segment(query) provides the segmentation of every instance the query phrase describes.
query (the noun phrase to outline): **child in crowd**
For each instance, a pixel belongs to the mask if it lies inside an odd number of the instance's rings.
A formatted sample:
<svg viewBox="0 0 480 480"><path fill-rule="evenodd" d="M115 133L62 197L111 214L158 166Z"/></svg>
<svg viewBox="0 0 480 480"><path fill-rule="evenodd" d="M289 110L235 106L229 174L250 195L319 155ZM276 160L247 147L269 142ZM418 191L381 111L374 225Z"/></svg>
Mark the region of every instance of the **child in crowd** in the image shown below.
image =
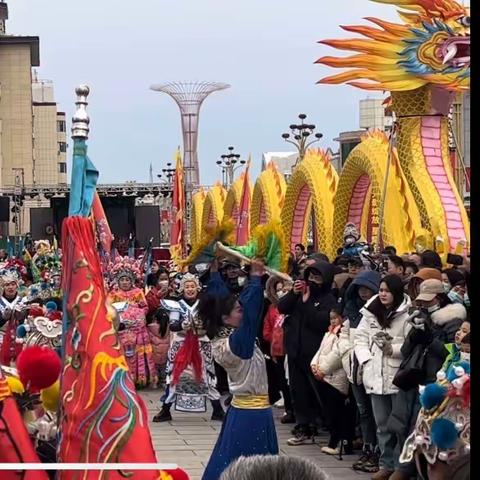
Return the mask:
<svg viewBox="0 0 480 480"><path fill-rule="evenodd" d="M463 360L470 361L470 322L464 321L455 335L455 343L445 344L448 354L447 358L446 358L442 368L446 373L451 366Z"/></svg>
<svg viewBox="0 0 480 480"><path fill-rule="evenodd" d="M337 365L332 366L327 363L333 358L329 354L336 346L339 340L339 335L344 321L340 308L336 307L330 311L330 326L322 341L319 349L311 362L311 369L317 381L317 389L319 397L323 405L325 416L329 423L330 438L327 446L322 447L321 452L331 455L339 455L339 442L343 439L346 454L352 453L352 446L355 422L354 417L355 412L353 406L349 400L349 384L346 373L340 360ZM327 376L324 371L331 371Z"/></svg>
<svg viewBox="0 0 480 480"><path fill-rule="evenodd" d="M147 325L147 327L153 351L153 360L157 370L158 384L154 386L160 388L165 386L166 374L166 369L167 355L170 344L169 317L168 312L162 309L159 309L154 316L152 322Z"/></svg>

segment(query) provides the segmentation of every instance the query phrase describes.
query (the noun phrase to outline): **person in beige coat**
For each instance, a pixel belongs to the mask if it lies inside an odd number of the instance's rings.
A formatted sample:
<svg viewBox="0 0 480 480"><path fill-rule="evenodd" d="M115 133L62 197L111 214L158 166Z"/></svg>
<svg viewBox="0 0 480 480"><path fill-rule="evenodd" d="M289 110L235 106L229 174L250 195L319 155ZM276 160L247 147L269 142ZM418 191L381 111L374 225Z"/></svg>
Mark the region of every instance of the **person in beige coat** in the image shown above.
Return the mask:
<svg viewBox="0 0 480 480"><path fill-rule="evenodd" d="M380 451L380 470L372 476L372 480L381 480L394 479L399 465L399 455L402 445L398 435L389 431L388 422L396 401L400 401L402 397L398 395L398 388L392 383L402 361L401 348L410 330L411 326L408 320L411 303L410 299L404 292L402 279L396 275L388 275L381 281L379 294L371 299L361 311L363 316L355 332L354 345L355 354L360 364L363 368L363 383L366 391L371 398L373 412L377 426L377 434Z"/></svg>
<svg viewBox="0 0 480 480"><path fill-rule="evenodd" d="M339 308L333 308L330 312L330 326L322 341L319 349L311 361L311 369L317 381L316 386L320 401L323 407L330 435L328 446L322 447L321 451L326 454L335 455L339 453L338 443L343 440L346 454L352 453L353 449L352 445L355 425L355 412L354 407L349 398L349 383L340 358L331 355L339 341L339 335L344 321ZM331 372L327 375L323 372Z"/></svg>

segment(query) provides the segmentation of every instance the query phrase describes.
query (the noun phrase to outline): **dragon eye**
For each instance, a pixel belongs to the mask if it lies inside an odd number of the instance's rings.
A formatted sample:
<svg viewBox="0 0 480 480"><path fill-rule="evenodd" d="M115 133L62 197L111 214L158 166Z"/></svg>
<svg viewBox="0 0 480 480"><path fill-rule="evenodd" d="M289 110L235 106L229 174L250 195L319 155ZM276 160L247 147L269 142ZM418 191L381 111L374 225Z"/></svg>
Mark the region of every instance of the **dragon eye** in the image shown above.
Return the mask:
<svg viewBox="0 0 480 480"><path fill-rule="evenodd" d="M466 27L470 27L471 23L471 19L470 16L465 16L459 19L459 23Z"/></svg>

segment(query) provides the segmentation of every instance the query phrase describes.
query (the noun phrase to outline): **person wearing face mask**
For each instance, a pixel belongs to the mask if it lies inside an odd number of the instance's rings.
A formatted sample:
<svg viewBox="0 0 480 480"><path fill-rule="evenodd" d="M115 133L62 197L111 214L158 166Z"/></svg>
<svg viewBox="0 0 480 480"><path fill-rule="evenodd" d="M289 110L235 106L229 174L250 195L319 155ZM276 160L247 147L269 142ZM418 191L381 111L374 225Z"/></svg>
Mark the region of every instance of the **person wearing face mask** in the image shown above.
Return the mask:
<svg viewBox="0 0 480 480"><path fill-rule="evenodd" d="M343 314L346 319L342 328L337 346L329 355L326 362L326 374L331 373L331 369L337 364L341 362L349 380L358 410L363 443L363 455L352 466L353 470L376 474L379 468L379 457L377 445L376 426L370 399L362 382L362 370L354 351L354 342L355 332L362 317L362 309L369 300L378 293L381 278L379 273L375 271L363 271L358 274L346 291L344 298L345 305Z"/></svg>
<svg viewBox="0 0 480 480"><path fill-rule="evenodd" d="M289 445L301 445L307 443L313 443L316 432L316 420L321 410L316 387L316 381L310 368L310 363L330 325L330 311L336 304L336 299L331 292L334 267L325 261L319 261L306 268L304 274L304 280L296 280L291 291L278 301L278 311L286 316L284 321L285 343L294 411L297 424L293 431L295 436L287 441Z"/></svg>
<svg viewBox="0 0 480 480"><path fill-rule="evenodd" d="M220 265L219 271L224 282L229 291L234 294L239 295L245 285L247 280L242 270L240 265L237 261L231 260L226 260Z"/></svg>
<svg viewBox="0 0 480 480"><path fill-rule="evenodd" d="M147 320L151 320L159 308L162 299L168 298L169 294L169 275L168 271L164 269L160 269L157 273L157 279L155 284L151 290L147 293L146 298L148 306L148 313Z"/></svg>
<svg viewBox="0 0 480 480"><path fill-rule="evenodd" d="M264 319L263 328L263 339L268 342L270 349L270 356L274 364L274 369L275 377L274 382L278 385L283 397L285 413L280 422L284 424L291 423L295 423L295 419L289 387L286 377L284 365L285 361L284 332L283 327L284 319L284 315L279 313L277 305L280 299L286 295L290 289L283 280L275 277L271 277L267 280L266 287L266 295L270 303Z"/></svg>
<svg viewBox="0 0 480 480"><path fill-rule="evenodd" d="M451 301L452 303L456 303L463 304L466 308L470 308L470 302L466 285L466 279L464 275L461 271L452 268L443 270L442 275L442 279L445 292Z"/></svg>
<svg viewBox="0 0 480 480"><path fill-rule="evenodd" d="M439 269L432 268L421 268L409 281L406 287L407 293L412 301L413 303L419 294L420 288L421 283L426 280L431 279L442 280L442 275Z"/></svg>
<svg viewBox="0 0 480 480"><path fill-rule="evenodd" d="M424 378L422 384L436 382L436 374L440 370L447 355L446 344L454 343L456 334L468 316L466 310L462 303L452 303L445 292L443 283L435 279L424 280L420 287L420 292L415 301L416 305L420 312L419 317L414 319L413 323L415 327L410 332L401 351L406 359L417 345L421 345L426 353L424 365Z"/></svg>
<svg viewBox="0 0 480 480"><path fill-rule="evenodd" d="M465 285L465 277L462 272L456 269L452 268L447 268L442 271L442 281L444 288L445 293L447 294L451 291L454 286L459 285Z"/></svg>
<svg viewBox="0 0 480 480"><path fill-rule="evenodd" d="M169 313L169 328L172 333L171 344L167 355L166 376L167 387L160 412L153 417L153 422L164 422L172 420L170 409L174 403L176 410L187 412L205 412L207 396L213 408L211 419L221 421L224 417L224 412L220 402L220 395L216 386L217 382L213 360L211 343L203 321L199 314L199 294L202 288L198 279L195 275L188 273L182 276L180 287L181 298L178 302L171 300L161 300L160 307Z"/></svg>
<svg viewBox="0 0 480 480"><path fill-rule="evenodd" d="M361 236L355 224L351 223L347 223L344 228L343 238L344 242L342 254L350 257L355 256L359 256L360 252L366 248L367 244L360 241Z"/></svg>
<svg viewBox="0 0 480 480"><path fill-rule="evenodd" d="M413 428L420 408L418 392L419 385L425 385L436 381L437 373L442 367L448 352L446 344L453 342L457 331L466 317L466 311L462 304L453 305L445 293L442 282L437 279L427 279L419 285L419 293L415 299L415 308L420 313L409 322L413 327L406 338L401 350L403 357L406 361L402 365L394 381L401 389L397 396L403 401L396 405L391 415L390 428L394 425L400 425L407 436ZM402 465L402 469L406 477L414 472L414 463ZM412 379L412 367L421 371ZM424 358L420 366L414 358ZM410 365L413 360L416 365ZM404 426L409 427L405 431Z"/></svg>

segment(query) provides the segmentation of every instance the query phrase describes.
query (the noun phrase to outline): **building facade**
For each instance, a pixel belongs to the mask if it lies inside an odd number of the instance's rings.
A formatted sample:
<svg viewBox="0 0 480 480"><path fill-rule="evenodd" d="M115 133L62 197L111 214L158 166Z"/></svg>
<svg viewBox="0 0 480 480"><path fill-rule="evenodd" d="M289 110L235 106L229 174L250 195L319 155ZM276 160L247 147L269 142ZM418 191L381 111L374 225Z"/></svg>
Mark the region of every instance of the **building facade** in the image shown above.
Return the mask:
<svg viewBox="0 0 480 480"><path fill-rule="evenodd" d="M452 158L452 164L457 185L465 200L470 199L470 107L470 92L463 92L457 94L454 100L451 111L451 125L450 146L453 153Z"/></svg>
<svg viewBox="0 0 480 480"><path fill-rule="evenodd" d="M366 131L375 130L379 130L387 132L391 130L393 122L392 114L387 111L384 103L384 99L373 98L361 99L359 105L359 124L360 130L341 132L338 137L333 139L340 144L338 159L338 166L337 171L340 173L350 153L361 141L362 137Z"/></svg>
<svg viewBox="0 0 480 480"><path fill-rule="evenodd" d="M392 126L392 116L386 113L383 99L369 98L360 100L359 105L359 125L360 129L370 130L377 129L384 131L389 131Z"/></svg>
<svg viewBox="0 0 480 480"><path fill-rule="evenodd" d="M8 18L8 9L4 1L0 6L0 187L11 199L10 222L0 219L0 235L18 235L31 231L31 222L34 215L33 209L46 208L50 206L50 199L38 197L34 200L27 198L23 195L24 189L36 185L61 185L67 183L67 142L65 113L57 111L52 81L38 80L35 72L32 80L32 67L40 66L38 37L12 35L8 33L5 25Z"/></svg>
<svg viewBox="0 0 480 480"><path fill-rule="evenodd" d="M33 183L33 125L32 102L32 87L31 66L39 66L39 42L38 37L20 37L5 35L0 35L0 119L2 123L1 136L1 168L0 185L13 185L15 178L15 169L22 169L24 181L28 183Z"/></svg>
<svg viewBox="0 0 480 480"><path fill-rule="evenodd" d="M65 113L57 111L57 105L54 98L53 82L46 80L39 80L35 78L32 84L33 103L34 173L33 183L45 185L67 184L67 138Z"/></svg>

